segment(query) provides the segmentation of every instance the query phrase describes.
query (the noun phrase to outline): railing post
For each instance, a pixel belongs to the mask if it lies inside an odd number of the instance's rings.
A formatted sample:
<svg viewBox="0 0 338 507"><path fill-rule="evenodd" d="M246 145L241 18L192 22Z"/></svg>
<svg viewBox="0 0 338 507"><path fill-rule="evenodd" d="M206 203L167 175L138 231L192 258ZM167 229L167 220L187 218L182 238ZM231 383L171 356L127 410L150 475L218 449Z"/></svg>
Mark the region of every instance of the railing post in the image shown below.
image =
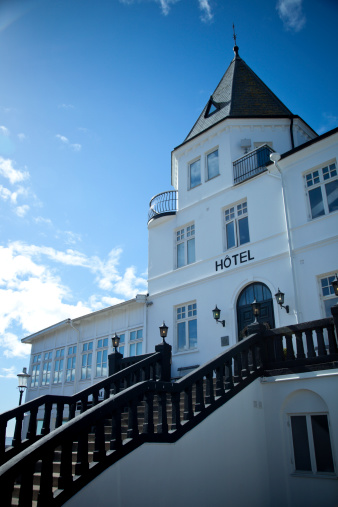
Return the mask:
<svg viewBox="0 0 338 507"><path fill-rule="evenodd" d="M165 391L161 391L158 395L158 416L157 433L166 434L168 433L167 412L166 401L166 393Z"/></svg>
<svg viewBox="0 0 338 507"><path fill-rule="evenodd" d="M171 430L173 431L178 430L181 425L180 418L180 393L176 391L175 391L171 393L172 413L172 419Z"/></svg>
<svg viewBox="0 0 338 507"><path fill-rule="evenodd" d="M164 381L169 382L171 378L171 364L172 346L167 343L164 340L163 342L155 346L155 350L156 352L160 352L162 355L161 375L161 379L160 380Z"/></svg>
<svg viewBox="0 0 338 507"><path fill-rule="evenodd" d="M120 371L121 367L121 360L124 356L122 354L116 351L111 354L108 355L108 376L110 376Z"/></svg>
<svg viewBox="0 0 338 507"><path fill-rule="evenodd" d="M143 429L143 433L148 434L152 434L154 433L154 429L153 414L154 416L153 406L154 392L152 391L146 391L144 398L145 404L144 420Z"/></svg>

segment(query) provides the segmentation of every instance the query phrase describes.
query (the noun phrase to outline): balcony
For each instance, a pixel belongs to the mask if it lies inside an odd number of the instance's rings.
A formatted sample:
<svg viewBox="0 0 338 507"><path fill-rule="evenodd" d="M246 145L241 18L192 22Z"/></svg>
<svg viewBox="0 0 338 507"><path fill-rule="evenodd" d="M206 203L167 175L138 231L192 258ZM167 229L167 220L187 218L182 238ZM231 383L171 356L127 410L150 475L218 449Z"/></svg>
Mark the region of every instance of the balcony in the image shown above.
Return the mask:
<svg viewBox="0 0 338 507"><path fill-rule="evenodd" d="M152 219L156 219L165 216L171 215L175 215L177 210L178 192L176 191L168 191L155 195L151 200L149 205L148 220L148 224Z"/></svg>
<svg viewBox="0 0 338 507"><path fill-rule="evenodd" d="M234 180L234 184L238 184L259 174L266 170L266 165L270 160L270 153L275 151L267 145L264 145L250 152L243 157L233 162Z"/></svg>

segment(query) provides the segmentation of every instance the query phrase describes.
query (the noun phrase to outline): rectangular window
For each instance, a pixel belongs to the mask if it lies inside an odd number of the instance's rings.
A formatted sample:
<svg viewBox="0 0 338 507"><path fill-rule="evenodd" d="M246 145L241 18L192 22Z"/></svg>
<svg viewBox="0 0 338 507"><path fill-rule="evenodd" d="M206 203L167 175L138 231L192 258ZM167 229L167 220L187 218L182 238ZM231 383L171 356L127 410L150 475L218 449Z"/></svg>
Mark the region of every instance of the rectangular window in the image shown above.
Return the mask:
<svg viewBox="0 0 338 507"><path fill-rule="evenodd" d="M38 387L39 383L40 367L41 358L41 354L33 355L32 366L31 383L31 387Z"/></svg>
<svg viewBox="0 0 338 507"><path fill-rule="evenodd" d="M62 377L64 358L64 349L57 349L56 352L55 356L54 375L53 382L54 384L63 382L62 381Z"/></svg>
<svg viewBox="0 0 338 507"><path fill-rule="evenodd" d="M72 347L68 347L67 361L66 378L66 382L70 382L75 380L75 378L76 358L77 346L70 346Z"/></svg>
<svg viewBox="0 0 338 507"><path fill-rule="evenodd" d="M242 202L225 210L225 231L226 249L233 248L244 244L250 242L248 216L247 201Z"/></svg>
<svg viewBox="0 0 338 507"><path fill-rule="evenodd" d="M181 229L176 232L176 264L177 268L190 264L195 262L195 225L193 224Z"/></svg>
<svg viewBox="0 0 338 507"><path fill-rule="evenodd" d="M322 473L330 474L334 473L334 467L327 414L307 414L305 415L296 415L290 416L292 436L294 460L294 468L296 472L313 473L313 474Z"/></svg>
<svg viewBox="0 0 338 507"><path fill-rule="evenodd" d="M43 358L44 358L42 372L42 378L41 385L44 386L49 385L50 383L51 368L52 362L52 351L44 353Z"/></svg>
<svg viewBox="0 0 338 507"><path fill-rule="evenodd" d="M332 284L332 281L335 280L335 275L332 274L322 278L320 280L321 293L324 306L325 317L332 317L331 311L331 307L336 303L336 298Z"/></svg>
<svg viewBox="0 0 338 507"><path fill-rule="evenodd" d="M307 187L311 218L313 219L338 210L338 181L336 163L331 163L331 164L311 172L305 175L306 189Z"/></svg>
<svg viewBox="0 0 338 507"><path fill-rule="evenodd" d="M207 172L207 179L209 180L219 175L219 162L218 149L208 154L206 158Z"/></svg>
<svg viewBox="0 0 338 507"><path fill-rule="evenodd" d="M189 165L189 183L190 181L189 188L191 189L201 184L201 163L200 159L199 159Z"/></svg>
<svg viewBox="0 0 338 507"><path fill-rule="evenodd" d="M130 342L129 347L129 357L141 355L142 353L143 330L144 329L139 329L139 330L132 331L130 332L129 341Z"/></svg>
<svg viewBox="0 0 338 507"><path fill-rule="evenodd" d="M119 335L120 337L120 339L118 351L123 355L124 355L125 341L125 333L123 333Z"/></svg>
<svg viewBox="0 0 338 507"><path fill-rule="evenodd" d="M177 337L177 350L180 351L186 350L193 349L197 347L197 303L189 303L184 305L183 305L176 308L176 315Z"/></svg>
<svg viewBox="0 0 338 507"><path fill-rule="evenodd" d="M92 358L93 342L88 342L83 344L82 362L81 365L81 380L90 379L91 377Z"/></svg>
<svg viewBox="0 0 338 507"><path fill-rule="evenodd" d="M108 371L107 367L108 355L108 338L103 338L105 339L99 339L97 343L96 362L96 376L107 376Z"/></svg>

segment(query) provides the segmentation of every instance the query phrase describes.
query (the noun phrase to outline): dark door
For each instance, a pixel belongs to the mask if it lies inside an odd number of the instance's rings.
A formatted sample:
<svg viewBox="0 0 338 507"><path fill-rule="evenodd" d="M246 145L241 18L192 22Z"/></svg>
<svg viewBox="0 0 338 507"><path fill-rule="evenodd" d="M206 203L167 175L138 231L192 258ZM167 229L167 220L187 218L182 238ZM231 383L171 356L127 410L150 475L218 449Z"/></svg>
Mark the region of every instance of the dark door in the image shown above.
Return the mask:
<svg viewBox="0 0 338 507"><path fill-rule="evenodd" d="M253 283L245 288L240 294L237 303L238 340L240 340L245 336L245 332L247 325L251 324L254 320L251 304L254 300L261 303L260 314L257 319L259 322L267 324L269 328L274 328L275 326L273 307L273 302L271 292L265 284L259 283Z"/></svg>

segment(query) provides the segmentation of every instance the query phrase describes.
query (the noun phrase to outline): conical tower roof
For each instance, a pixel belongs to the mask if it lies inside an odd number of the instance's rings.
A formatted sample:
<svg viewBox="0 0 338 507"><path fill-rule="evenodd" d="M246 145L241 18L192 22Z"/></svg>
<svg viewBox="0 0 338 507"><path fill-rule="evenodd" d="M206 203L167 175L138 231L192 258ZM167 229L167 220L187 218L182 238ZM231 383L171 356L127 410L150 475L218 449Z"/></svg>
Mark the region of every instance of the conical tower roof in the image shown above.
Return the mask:
<svg viewBox="0 0 338 507"><path fill-rule="evenodd" d="M200 116L185 140L185 142L227 118L280 117L288 117L293 116L291 112L262 81L239 56L237 45L234 48L235 55L223 77L203 110Z"/></svg>

